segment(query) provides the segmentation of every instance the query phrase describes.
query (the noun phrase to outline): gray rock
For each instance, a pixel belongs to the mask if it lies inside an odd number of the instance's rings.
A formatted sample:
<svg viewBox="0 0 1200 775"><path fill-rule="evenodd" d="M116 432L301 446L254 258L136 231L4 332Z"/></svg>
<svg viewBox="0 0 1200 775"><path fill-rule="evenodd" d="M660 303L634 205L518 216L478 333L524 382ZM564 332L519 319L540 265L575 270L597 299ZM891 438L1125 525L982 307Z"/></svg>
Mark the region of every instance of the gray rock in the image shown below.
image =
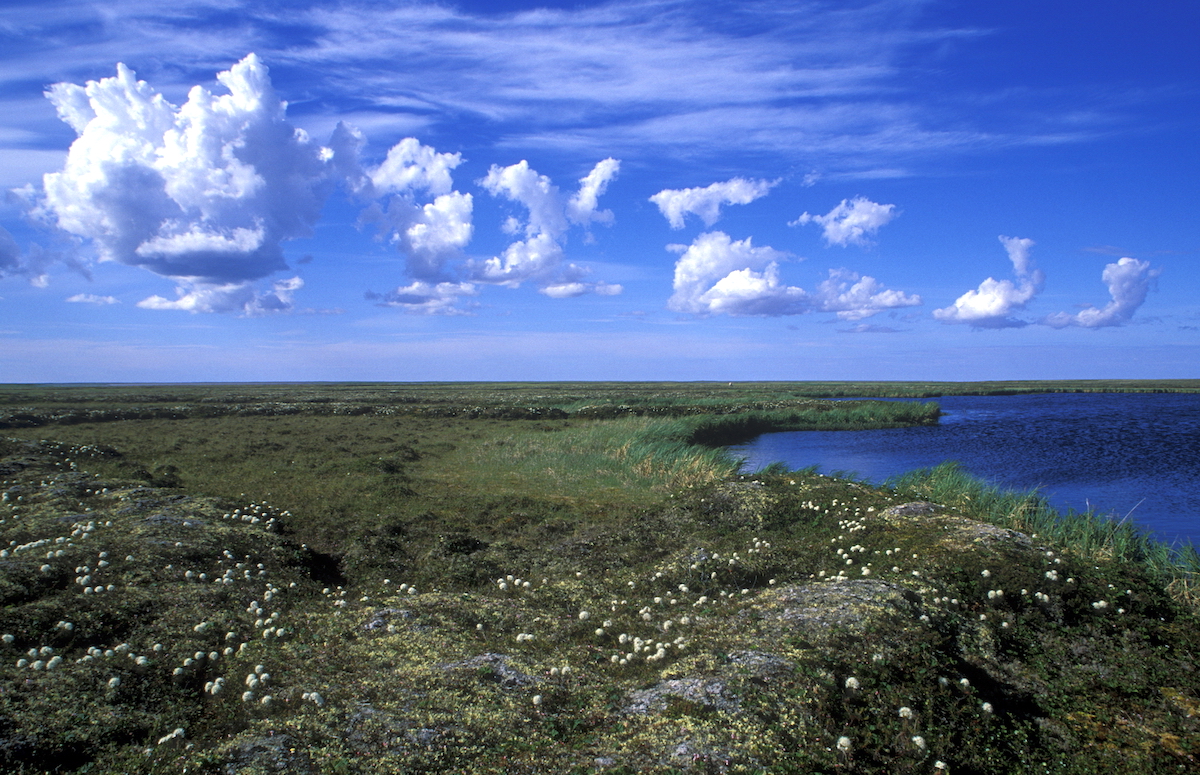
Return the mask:
<svg viewBox="0 0 1200 775"><path fill-rule="evenodd" d="M944 508L931 502L910 502L888 508L881 512L881 516L888 517L921 516L933 515Z"/></svg>
<svg viewBox="0 0 1200 775"><path fill-rule="evenodd" d="M513 667L511 658L506 655L494 653L487 653L464 660L444 665L443 670L475 670L482 676L498 683L505 688L516 688L526 686L534 683L533 677Z"/></svg>
<svg viewBox="0 0 1200 775"><path fill-rule="evenodd" d="M226 763L224 770L227 775L235 775L246 770L285 773L298 773L305 775L316 772L312 761L304 751L297 749L295 739L287 735L274 735L263 737L255 737L236 743L231 753L231 759Z"/></svg>
<svg viewBox="0 0 1200 775"><path fill-rule="evenodd" d="M739 700L728 688L724 680L716 677L701 678L685 678L664 680L650 688L631 692L627 697L627 703L623 710L625 714L640 715L662 714L671 706L673 701L688 705L695 711L686 715L716 711L734 712L739 709Z"/></svg>

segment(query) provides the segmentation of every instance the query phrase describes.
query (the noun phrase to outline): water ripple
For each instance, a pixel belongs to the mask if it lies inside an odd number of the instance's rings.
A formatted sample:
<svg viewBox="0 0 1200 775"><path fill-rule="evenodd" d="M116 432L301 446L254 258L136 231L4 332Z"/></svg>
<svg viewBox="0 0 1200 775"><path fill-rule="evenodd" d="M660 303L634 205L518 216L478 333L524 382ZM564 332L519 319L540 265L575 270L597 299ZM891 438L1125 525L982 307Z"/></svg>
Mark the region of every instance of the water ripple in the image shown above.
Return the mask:
<svg viewBox="0 0 1200 775"><path fill-rule="evenodd" d="M969 472L998 485L1019 489L1039 488L1057 508L1091 508L1120 517L1127 516L1169 541L1190 540L1200 545L1200 394L1034 394L1011 396L948 396L938 399L945 414L938 427L842 432L797 432L766 434L732 451L747 458L745 470L755 470L778 460L796 469L818 464L823 472L847 471L876 483L911 470L956 460Z"/></svg>

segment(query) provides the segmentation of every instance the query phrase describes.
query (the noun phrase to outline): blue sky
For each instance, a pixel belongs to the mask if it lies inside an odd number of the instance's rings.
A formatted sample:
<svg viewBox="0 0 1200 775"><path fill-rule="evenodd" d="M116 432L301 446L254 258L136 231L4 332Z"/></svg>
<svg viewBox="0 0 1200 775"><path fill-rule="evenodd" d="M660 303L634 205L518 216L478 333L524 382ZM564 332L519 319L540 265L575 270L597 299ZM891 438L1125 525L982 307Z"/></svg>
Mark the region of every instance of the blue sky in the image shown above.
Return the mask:
<svg viewBox="0 0 1200 775"><path fill-rule="evenodd" d="M0 316L0 380L12 382L338 380L938 380L1196 377L1200 354L1199 183L1200 5L1096 1L1084 15L1068 2L419 2L24 2L0 4Z"/></svg>

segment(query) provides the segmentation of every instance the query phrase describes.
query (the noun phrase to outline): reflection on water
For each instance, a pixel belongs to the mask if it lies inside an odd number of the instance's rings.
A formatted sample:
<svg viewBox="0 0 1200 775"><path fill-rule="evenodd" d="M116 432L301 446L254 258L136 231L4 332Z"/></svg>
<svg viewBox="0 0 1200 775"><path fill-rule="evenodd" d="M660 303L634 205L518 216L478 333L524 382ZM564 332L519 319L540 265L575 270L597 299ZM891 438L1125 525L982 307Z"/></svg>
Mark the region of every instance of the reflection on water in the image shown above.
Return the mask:
<svg viewBox="0 0 1200 775"><path fill-rule="evenodd" d="M795 469L817 464L822 472L850 471L874 483L916 468L929 467L954 459L972 474L1004 487L1026 490L1037 487L1058 508L1092 509L1137 521L1168 541L1190 540L1200 545L1200 394L1037 394L1013 396L949 396L937 399L944 413L939 426L871 431L769 433L732 450L747 459L744 470L752 471L779 460Z"/></svg>

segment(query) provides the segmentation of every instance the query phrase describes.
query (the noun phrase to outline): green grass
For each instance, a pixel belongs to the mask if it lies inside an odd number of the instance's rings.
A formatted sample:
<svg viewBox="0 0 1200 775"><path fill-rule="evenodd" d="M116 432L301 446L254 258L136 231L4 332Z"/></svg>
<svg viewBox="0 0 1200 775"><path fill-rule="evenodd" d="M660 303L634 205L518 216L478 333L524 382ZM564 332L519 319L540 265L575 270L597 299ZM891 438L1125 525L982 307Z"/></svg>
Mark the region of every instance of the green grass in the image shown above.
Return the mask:
<svg viewBox="0 0 1200 775"><path fill-rule="evenodd" d="M933 468L917 470L890 480L886 483L904 497L934 501L970 514L973 518L1028 533L1067 548L1080 556L1143 565L1149 573L1165 578L1166 583L1179 579L1187 582L1200 573L1200 554L1193 545L1172 546L1155 538L1134 524L1124 520L1117 520L1095 512L1057 511L1036 491L1014 491L992 486L962 470L956 463L948 462Z"/></svg>
<svg viewBox="0 0 1200 775"><path fill-rule="evenodd" d="M531 385L14 387L0 462L0 636L0 740L0 770L15 772L168 773L182 772L507 773L579 772L932 773L938 760L957 773L1191 772L1200 753L1200 630L1186 558L1154 559L1156 544L1092 515L1054 515L1032 494L1000 493L945 467L885 487L778 466L746 476L717 444L763 429L929 421L937 407L880 402L827 404L787 393L793 385L618 385ZM898 515L887 509L918 499L943 506Z"/></svg>

